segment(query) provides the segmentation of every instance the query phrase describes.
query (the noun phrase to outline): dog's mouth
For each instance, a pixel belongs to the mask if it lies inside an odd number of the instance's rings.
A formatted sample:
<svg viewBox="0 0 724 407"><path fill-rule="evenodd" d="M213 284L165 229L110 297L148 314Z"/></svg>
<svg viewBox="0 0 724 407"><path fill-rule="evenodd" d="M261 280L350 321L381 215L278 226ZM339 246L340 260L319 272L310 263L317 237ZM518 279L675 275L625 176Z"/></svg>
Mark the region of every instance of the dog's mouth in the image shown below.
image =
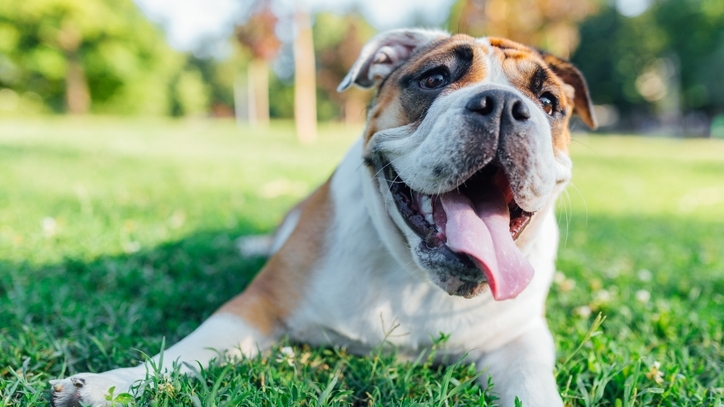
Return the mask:
<svg viewBox="0 0 724 407"><path fill-rule="evenodd" d="M514 298L525 288L532 278L534 271L514 242L525 229L534 213L525 211L519 207L515 201L508 178L500 165L493 161L479 170L454 189L439 195L428 195L415 191L402 181L391 165L385 165L383 171L393 198L399 212L406 223L424 242L428 249L448 248L457 254L468 257L484 275L496 300Z"/></svg>

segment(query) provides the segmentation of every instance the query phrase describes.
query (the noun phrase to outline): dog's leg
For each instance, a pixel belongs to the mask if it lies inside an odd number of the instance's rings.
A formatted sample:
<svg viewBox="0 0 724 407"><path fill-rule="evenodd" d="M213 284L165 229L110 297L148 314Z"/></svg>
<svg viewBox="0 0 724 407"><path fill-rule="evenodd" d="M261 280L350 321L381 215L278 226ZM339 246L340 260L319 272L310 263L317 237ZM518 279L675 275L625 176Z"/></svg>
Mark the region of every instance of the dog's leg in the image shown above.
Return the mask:
<svg viewBox="0 0 724 407"><path fill-rule="evenodd" d="M228 302L191 334L163 353L161 371L169 371L175 362L206 366L210 360L224 354L251 356L269 347L276 337L284 331L285 321L301 300L301 289L309 279L309 273L323 249L330 210L329 183L324 183L311 197L298 206L302 213L286 218L287 230L276 238L286 248L276 253L245 291ZM97 374L83 373L64 379L51 381L51 404L56 407L87 405L100 406L112 405L106 398L109 388L115 387L114 394L127 392L134 382L144 379L147 371L152 372L149 362L136 367L119 369ZM152 361L158 366L162 355L156 355ZM302 225L295 229L294 225Z"/></svg>
<svg viewBox="0 0 724 407"><path fill-rule="evenodd" d="M206 366L210 360L224 356L255 355L259 349L268 346L270 338L259 332L243 319L230 313L220 312L213 315L188 336L150 361L135 367L117 369L97 374L89 373L77 374L68 378L51 381L51 405L57 407L88 405L95 406L112 405L106 398L111 387L115 387L114 394L127 393L133 383L146 377L147 372L153 373L153 365L162 372L169 372L177 363L183 373L190 370L182 363L185 362L197 367L197 363Z"/></svg>
<svg viewBox="0 0 724 407"><path fill-rule="evenodd" d="M485 354L478 363L478 369L487 369L487 373L481 377L482 384L487 385L488 374L492 379L494 386L493 391L500 397L501 405L507 407L514 407L516 397L522 401L522 405L526 407L562 407L563 403L558 392L553 370L555 359L555 350L552 336L542 318L536 326L515 340L492 352Z"/></svg>

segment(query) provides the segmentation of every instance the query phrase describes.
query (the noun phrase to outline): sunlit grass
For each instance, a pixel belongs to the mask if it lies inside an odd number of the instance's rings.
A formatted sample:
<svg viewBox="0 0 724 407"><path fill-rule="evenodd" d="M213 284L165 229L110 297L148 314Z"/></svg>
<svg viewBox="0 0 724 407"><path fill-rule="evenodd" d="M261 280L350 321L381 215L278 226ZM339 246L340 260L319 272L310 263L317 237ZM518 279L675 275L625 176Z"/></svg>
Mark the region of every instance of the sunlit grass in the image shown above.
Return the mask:
<svg viewBox="0 0 724 407"><path fill-rule="evenodd" d="M136 363L159 350L164 336L170 344L187 334L224 301L243 289L263 263L239 258L233 242L239 235L270 231L290 206L328 176L360 130L331 125L322 127L319 142L307 147L295 143L291 123L274 123L269 130L238 128L231 122L53 118L0 123L0 405L47 405L48 379L83 371L100 371ZM571 405L638 405L716 406L722 404L724 345L724 143L711 141L576 136L573 143L574 185L558 205L562 239L557 274L546 311L558 348L557 378L566 402ZM293 365L277 362L278 348L263 357L208 369L202 379L172 375L169 386L147 387L139 405L367 405L485 405L492 397L467 381L476 374L471 366L433 367L424 358L416 363L395 361L392 355L376 352L368 357L349 356L343 349L317 349L294 345ZM594 330L597 314L606 319Z"/></svg>
<svg viewBox="0 0 724 407"><path fill-rule="evenodd" d="M165 241L174 240L200 229L245 228L249 232L269 229L279 220L286 208L328 177L357 132L340 127L323 127L318 142L313 146L297 146L290 123L276 123L266 131L235 127L233 122L183 121L125 121L110 119L81 120L47 119L37 122L0 123L0 206L0 259L45 263L67 257L94 257L104 254L115 254L136 246L149 247Z"/></svg>

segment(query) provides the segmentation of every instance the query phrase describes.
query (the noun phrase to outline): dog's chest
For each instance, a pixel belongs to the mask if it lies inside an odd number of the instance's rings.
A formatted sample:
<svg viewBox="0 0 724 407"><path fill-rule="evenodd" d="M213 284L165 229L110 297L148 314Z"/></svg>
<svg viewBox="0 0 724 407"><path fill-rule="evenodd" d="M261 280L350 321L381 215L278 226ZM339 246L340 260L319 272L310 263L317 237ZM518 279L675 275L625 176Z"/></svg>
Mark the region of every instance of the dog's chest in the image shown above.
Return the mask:
<svg viewBox="0 0 724 407"><path fill-rule="evenodd" d="M400 353L416 356L421 349L429 348L442 334L448 336L445 353L462 354L472 350L484 352L495 348L515 337L527 327L532 315L541 315L545 290L537 290L535 281L530 293L512 301L496 302L488 294L469 299L449 295L430 283L424 275L411 275L380 246L351 257L351 253L341 253L345 259L330 256L321 266L308 286L308 295L288 323L291 337L301 342L319 345L334 345L344 347L354 353L365 353L384 343L394 345ZM369 234L370 241L374 241L374 229L368 223L351 232L362 238Z"/></svg>

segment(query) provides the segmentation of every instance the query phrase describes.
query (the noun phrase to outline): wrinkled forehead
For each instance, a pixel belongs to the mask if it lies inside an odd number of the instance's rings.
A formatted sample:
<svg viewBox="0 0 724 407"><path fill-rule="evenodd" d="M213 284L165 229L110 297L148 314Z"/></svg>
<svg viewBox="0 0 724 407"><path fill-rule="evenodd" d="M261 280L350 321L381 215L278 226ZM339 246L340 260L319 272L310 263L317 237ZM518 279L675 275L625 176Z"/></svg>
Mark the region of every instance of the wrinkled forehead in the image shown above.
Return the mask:
<svg viewBox="0 0 724 407"><path fill-rule="evenodd" d="M388 91L395 92L391 87L399 88L405 85L398 82L412 79L417 75L441 65L452 67L460 76L448 90L448 93L466 86L485 81L513 86L528 96L537 98L543 89L564 92L563 83L548 67L537 50L510 40L494 37L474 38L461 33L435 42L419 50L411 58L389 77L388 83L383 83L379 92Z"/></svg>
<svg viewBox="0 0 724 407"><path fill-rule="evenodd" d="M560 100L560 106L567 116L570 111L563 82L550 69L535 49L506 39L492 37L476 38L459 34L432 43L416 52L409 59L382 82L372 108L371 125L367 135L371 136L375 131L418 122L423 119L430 105L439 97L476 84L489 83L516 89L535 102L543 92L550 92ZM434 71L442 66L451 74L451 83L442 92L427 97L418 93L413 94L404 90L428 72Z"/></svg>
<svg viewBox="0 0 724 407"><path fill-rule="evenodd" d="M484 80L509 82L524 89L534 77L541 82L555 76L549 69L537 51L529 47L510 40L494 37L475 38L462 34L458 34L453 36L434 42L416 52L407 63L401 66L389 79L398 78L421 71L438 64L451 63L464 64L475 71L476 75L471 75L469 79L474 80Z"/></svg>

